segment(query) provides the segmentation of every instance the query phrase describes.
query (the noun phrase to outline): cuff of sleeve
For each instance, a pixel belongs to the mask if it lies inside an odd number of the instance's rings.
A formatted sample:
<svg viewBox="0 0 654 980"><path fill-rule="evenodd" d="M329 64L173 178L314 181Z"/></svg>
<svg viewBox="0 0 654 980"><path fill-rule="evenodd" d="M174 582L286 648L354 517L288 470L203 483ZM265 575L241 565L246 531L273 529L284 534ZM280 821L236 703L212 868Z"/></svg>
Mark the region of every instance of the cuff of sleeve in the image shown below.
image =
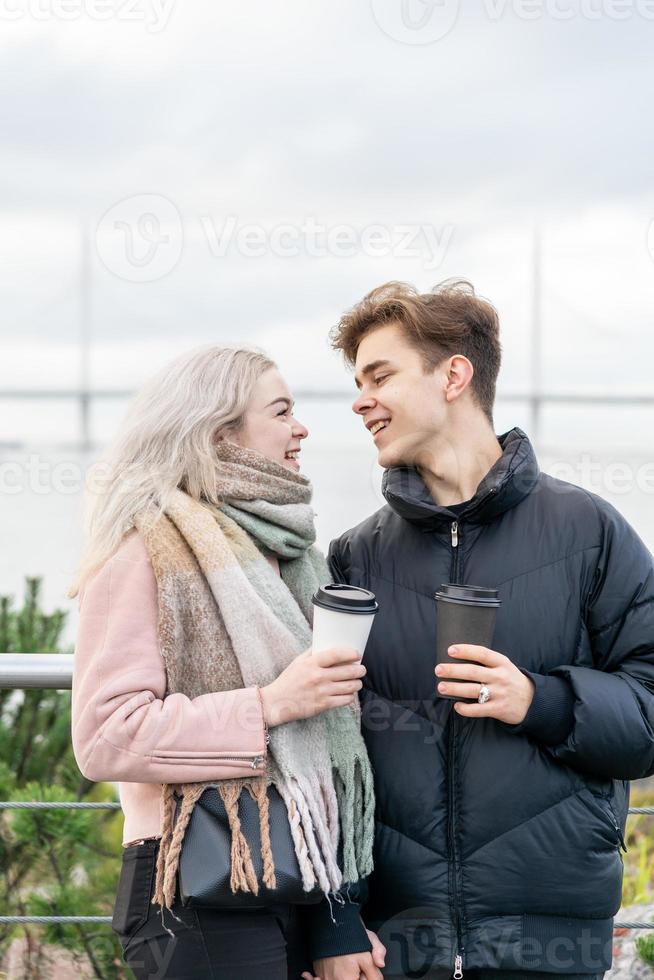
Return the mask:
<svg viewBox="0 0 654 980"><path fill-rule="evenodd" d="M515 734L524 734L546 745L553 746L565 741L573 727L575 698L572 686L566 678L550 674L546 675L534 673L521 668L523 674L531 679L535 687L533 700L523 721L516 725L503 725L507 730Z"/></svg>
<svg viewBox="0 0 654 980"><path fill-rule="evenodd" d="M269 728L266 719L264 702L260 687L255 684L255 689L259 705L264 734L264 752L267 758L269 743L270 745L270 737Z"/></svg>
<svg viewBox="0 0 654 980"><path fill-rule="evenodd" d="M309 954L312 960L361 952L370 952L373 948L360 915L360 906L356 903L346 900L344 906L331 899L331 912L328 900L324 898L319 904L305 907L309 915L308 944Z"/></svg>

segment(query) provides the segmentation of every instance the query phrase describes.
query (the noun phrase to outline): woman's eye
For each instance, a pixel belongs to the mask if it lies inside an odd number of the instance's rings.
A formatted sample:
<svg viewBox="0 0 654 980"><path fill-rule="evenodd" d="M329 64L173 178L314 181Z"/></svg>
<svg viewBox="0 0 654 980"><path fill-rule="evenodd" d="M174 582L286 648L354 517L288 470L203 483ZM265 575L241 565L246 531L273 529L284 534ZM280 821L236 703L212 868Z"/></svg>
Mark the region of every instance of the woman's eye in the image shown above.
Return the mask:
<svg viewBox="0 0 654 980"><path fill-rule="evenodd" d="M278 416L284 416L288 414L287 410L282 410L276 414L278 414Z"/></svg>

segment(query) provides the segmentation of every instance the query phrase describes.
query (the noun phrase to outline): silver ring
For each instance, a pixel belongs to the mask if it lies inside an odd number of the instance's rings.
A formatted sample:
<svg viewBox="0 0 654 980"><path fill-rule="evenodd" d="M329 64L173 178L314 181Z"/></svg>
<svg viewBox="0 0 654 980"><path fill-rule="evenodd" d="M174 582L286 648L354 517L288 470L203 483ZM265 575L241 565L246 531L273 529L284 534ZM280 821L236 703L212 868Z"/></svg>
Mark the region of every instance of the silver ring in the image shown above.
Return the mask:
<svg viewBox="0 0 654 980"><path fill-rule="evenodd" d="M490 690L488 686L483 683L480 688L478 699L478 703L483 704L487 702L490 698Z"/></svg>

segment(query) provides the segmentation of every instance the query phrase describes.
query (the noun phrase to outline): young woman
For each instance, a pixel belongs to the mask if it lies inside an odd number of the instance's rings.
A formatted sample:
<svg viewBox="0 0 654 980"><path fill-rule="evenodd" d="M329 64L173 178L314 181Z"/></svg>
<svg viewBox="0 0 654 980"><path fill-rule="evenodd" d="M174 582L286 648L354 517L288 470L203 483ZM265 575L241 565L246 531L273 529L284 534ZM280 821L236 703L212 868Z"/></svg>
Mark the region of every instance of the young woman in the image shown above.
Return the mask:
<svg viewBox="0 0 654 980"><path fill-rule="evenodd" d="M308 430L294 417L291 394L273 362L256 350L210 346L183 355L148 383L135 399L115 443L95 473L87 547L71 595L79 595L80 613L73 682L73 745L80 770L88 779L117 781L124 815L123 858L113 920L127 963L137 978L283 980L317 974L324 980L352 977L380 978L384 947L363 926L357 904L342 897L372 870L373 801L371 771L359 729L358 693L365 670L353 651L337 649L311 655L311 594L331 576L316 547L310 484L300 471L299 455ZM263 909L194 909L181 906L177 874L181 846L196 802L209 785L223 798L232 833L231 890L258 893L259 883L238 818L239 795L246 789L258 803L262 842L268 831L267 787L272 784L284 800L305 889L320 888L326 896L318 905L272 904ZM274 856L269 848L263 864L263 884L275 894Z"/></svg>

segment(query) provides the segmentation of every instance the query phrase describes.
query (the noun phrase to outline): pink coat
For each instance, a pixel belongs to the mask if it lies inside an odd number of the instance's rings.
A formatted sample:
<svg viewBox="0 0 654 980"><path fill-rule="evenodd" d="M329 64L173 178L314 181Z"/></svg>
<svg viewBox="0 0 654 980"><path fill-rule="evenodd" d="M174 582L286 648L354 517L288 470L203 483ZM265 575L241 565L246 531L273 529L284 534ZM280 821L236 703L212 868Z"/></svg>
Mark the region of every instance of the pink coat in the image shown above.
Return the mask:
<svg viewBox="0 0 654 980"><path fill-rule="evenodd" d="M74 658L72 701L72 739L75 758L82 774L93 781L117 781L124 818L123 843L161 834L160 796L162 783L179 783L247 776L265 771L266 741L261 703L255 686L227 692L213 692L191 699L179 693L165 696L165 669L158 642L157 583L141 534L134 530L128 534L115 554L88 579L79 597L80 614Z"/></svg>

